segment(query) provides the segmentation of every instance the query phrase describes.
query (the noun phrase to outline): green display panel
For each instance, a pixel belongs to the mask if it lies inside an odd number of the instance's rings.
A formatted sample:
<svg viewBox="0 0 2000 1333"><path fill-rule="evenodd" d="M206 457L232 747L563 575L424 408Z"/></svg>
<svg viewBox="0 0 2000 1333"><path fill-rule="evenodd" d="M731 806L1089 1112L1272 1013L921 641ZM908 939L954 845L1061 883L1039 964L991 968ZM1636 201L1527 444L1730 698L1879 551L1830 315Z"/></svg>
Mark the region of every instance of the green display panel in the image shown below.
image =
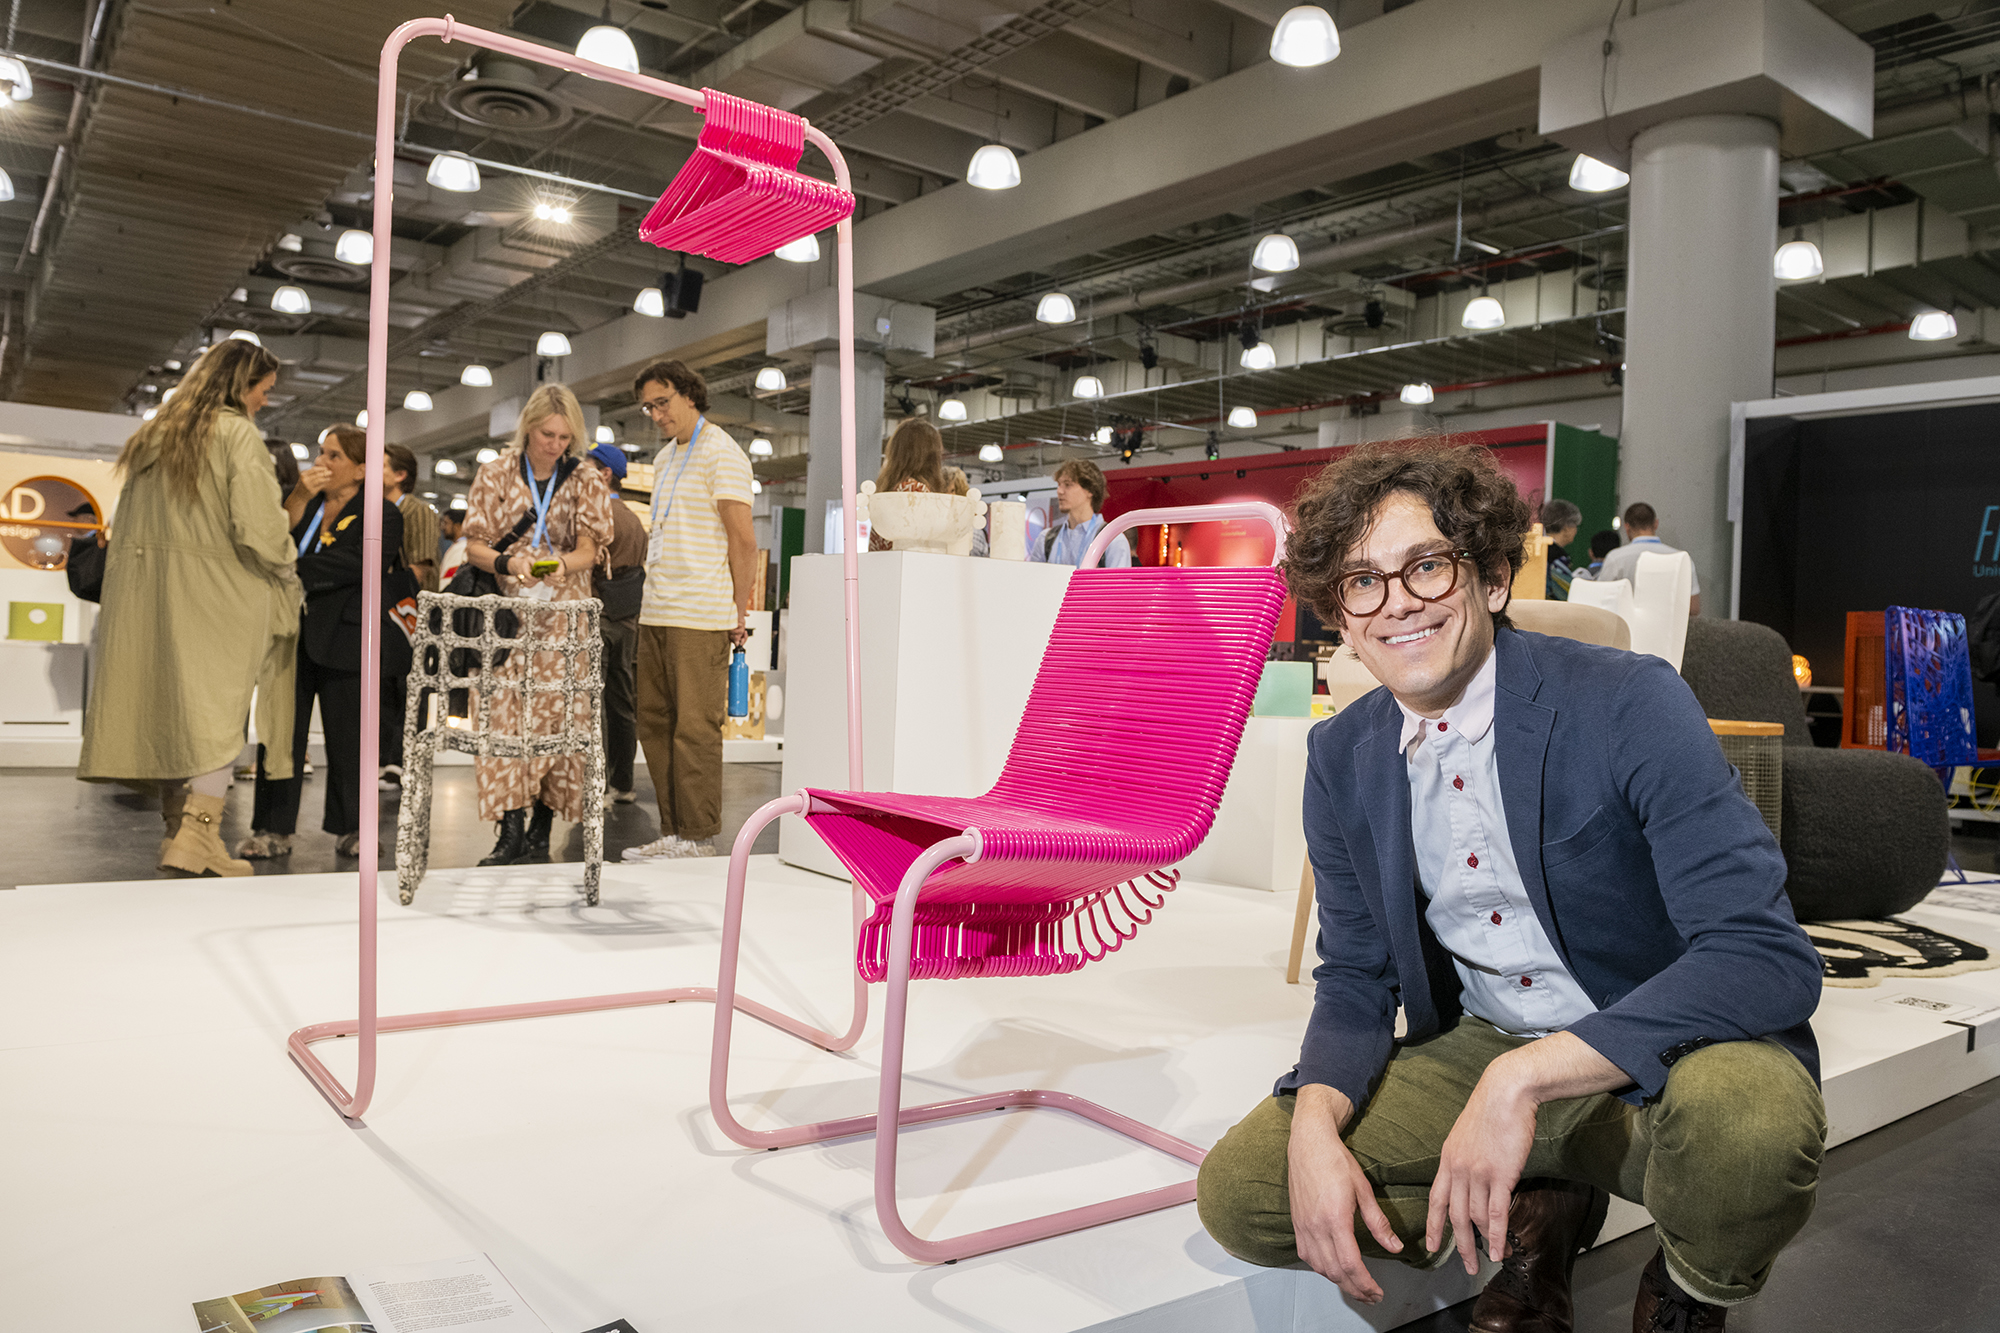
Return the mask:
<svg viewBox="0 0 2000 1333"><path fill-rule="evenodd" d="M1572 566L1588 566L1588 542L1594 533L1612 528L1612 518L1619 512L1618 477L1618 440L1597 432L1554 422L1551 433L1551 498L1567 499L1578 506L1582 514L1578 536L1570 555Z"/></svg>
<svg viewBox="0 0 2000 1333"><path fill-rule="evenodd" d="M789 606L790 565L793 558L803 553L805 540L805 512L802 508L775 506L771 509L772 530L776 547L775 557L779 566L777 607L783 609Z"/></svg>

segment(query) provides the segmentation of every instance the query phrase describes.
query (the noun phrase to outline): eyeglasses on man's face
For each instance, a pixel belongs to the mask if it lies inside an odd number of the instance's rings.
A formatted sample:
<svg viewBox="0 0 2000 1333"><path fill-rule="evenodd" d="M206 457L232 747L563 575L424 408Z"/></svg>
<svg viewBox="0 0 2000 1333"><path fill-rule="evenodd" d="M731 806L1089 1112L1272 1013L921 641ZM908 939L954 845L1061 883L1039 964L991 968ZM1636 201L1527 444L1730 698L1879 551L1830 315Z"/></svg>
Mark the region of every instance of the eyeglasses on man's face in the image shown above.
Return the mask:
<svg viewBox="0 0 2000 1333"><path fill-rule="evenodd" d="M639 405L648 416L656 418L667 411L671 406L675 392L669 388L665 396L642 400Z"/></svg>
<svg viewBox="0 0 2000 1333"><path fill-rule="evenodd" d="M1340 576L1335 585L1336 598L1343 612L1349 616L1366 617L1378 613L1386 603L1390 581L1400 581L1410 594L1422 601L1432 603L1446 599L1457 587L1461 566L1471 559L1471 553L1462 549L1417 555L1398 571L1352 570Z"/></svg>

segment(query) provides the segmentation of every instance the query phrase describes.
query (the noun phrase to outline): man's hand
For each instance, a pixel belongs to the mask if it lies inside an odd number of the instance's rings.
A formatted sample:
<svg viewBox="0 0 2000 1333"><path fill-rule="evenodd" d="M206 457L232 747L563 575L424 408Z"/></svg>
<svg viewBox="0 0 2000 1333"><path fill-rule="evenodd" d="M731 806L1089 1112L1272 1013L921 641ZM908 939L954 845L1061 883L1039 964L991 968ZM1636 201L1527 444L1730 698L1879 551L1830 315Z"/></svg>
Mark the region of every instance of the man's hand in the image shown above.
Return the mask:
<svg viewBox="0 0 2000 1333"><path fill-rule="evenodd" d="M1620 1068L1571 1032L1558 1032L1502 1055L1488 1066L1446 1140L1430 1193L1426 1232L1426 1249L1435 1252L1442 1242L1442 1228L1447 1218L1454 1229L1456 1246L1469 1275L1478 1270L1473 1228L1485 1233L1489 1255L1497 1262L1507 1254L1506 1230L1512 1195L1532 1149L1537 1109L1542 1103L1613 1091L1633 1082Z"/></svg>
<svg viewBox="0 0 2000 1333"><path fill-rule="evenodd" d="M1373 1187L1340 1137L1341 1126L1353 1109L1344 1094L1323 1085L1308 1085L1298 1090L1288 1151L1288 1176L1291 1212L1299 1255L1312 1269L1335 1283L1347 1299L1364 1304L1379 1304L1384 1295L1364 1264L1355 1235L1354 1220L1357 1209L1371 1234L1387 1251L1400 1252L1402 1244L1374 1199Z"/></svg>
<svg viewBox="0 0 2000 1333"><path fill-rule="evenodd" d="M729 638L732 649L745 647L750 637L750 631L747 625L747 612L739 608L738 625L729 631Z"/></svg>
<svg viewBox="0 0 2000 1333"><path fill-rule="evenodd" d="M1430 1193L1425 1248L1434 1253L1440 1246L1447 1217L1467 1274L1477 1274L1479 1264L1474 1235L1475 1227L1486 1236L1489 1255L1498 1262L1506 1254L1506 1229L1513 1187L1519 1180L1532 1147L1538 1103L1503 1068L1505 1057L1490 1064L1461 1113L1444 1145Z"/></svg>

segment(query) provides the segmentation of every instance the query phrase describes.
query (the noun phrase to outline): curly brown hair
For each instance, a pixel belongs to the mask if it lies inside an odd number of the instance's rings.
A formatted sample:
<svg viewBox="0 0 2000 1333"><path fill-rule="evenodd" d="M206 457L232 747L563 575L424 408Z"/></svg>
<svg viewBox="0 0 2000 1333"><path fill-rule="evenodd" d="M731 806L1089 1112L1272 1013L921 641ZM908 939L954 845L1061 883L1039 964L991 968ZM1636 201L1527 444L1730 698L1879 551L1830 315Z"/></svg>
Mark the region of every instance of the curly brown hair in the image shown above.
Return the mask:
<svg viewBox="0 0 2000 1333"><path fill-rule="evenodd" d="M1408 492L1426 504L1445 539L1469 553L1489 587L1509 586L1525 561L1524 541L1532 521L1529 506L1486 448L1436 439L1415 444L1363 444L1331 463L1303 489L1294 504L1294 531L1288 540L1283 568L1289 589L1329 625L1343 624L1334 589L1383 502L1395 491ZM1510 624L1504 606L1494 619L1502 627Z"/></svg>

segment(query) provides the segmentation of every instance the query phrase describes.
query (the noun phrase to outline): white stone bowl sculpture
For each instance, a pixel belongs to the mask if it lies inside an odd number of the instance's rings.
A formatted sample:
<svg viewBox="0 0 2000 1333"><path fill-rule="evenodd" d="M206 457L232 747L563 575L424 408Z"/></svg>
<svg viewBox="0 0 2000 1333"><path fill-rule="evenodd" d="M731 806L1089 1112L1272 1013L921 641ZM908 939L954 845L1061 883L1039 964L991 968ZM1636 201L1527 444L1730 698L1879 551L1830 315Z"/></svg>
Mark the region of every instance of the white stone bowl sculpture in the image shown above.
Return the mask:
<svg viewBox="0 0 2000 1333"><path fill-rule="evenodd" d="M976 488L963 497L923 492L877 492L872 481L862 483L861 507L873 530L902 552L927 552L963 555L969 554L974 533L982 526L988 509Z"/></svg>

